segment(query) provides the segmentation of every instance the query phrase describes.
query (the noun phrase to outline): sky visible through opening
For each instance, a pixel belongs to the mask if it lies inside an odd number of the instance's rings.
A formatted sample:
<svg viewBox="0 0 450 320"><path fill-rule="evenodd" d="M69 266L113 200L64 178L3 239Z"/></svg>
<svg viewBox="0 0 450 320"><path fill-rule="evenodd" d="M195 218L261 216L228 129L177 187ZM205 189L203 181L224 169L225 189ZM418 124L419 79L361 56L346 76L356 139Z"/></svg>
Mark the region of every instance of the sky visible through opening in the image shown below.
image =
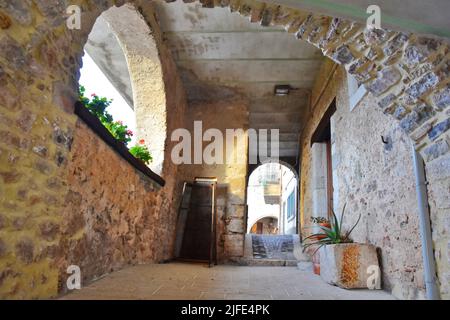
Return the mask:
<svg viewBox="0 0 450 320"><path fill-rule="evenodd" d="M113 117L115 121L123 121L128 127L131 130L136 134L136 120L134 111L107 78L86 51L83 60L83 67L81 70L81 75L79 83L86 88L86 96L89 97L94 93L101 97L106 97L114 100L107 110ZM135 134L132 141L127 146L131 146L135 144L138 138Z"/></svg>

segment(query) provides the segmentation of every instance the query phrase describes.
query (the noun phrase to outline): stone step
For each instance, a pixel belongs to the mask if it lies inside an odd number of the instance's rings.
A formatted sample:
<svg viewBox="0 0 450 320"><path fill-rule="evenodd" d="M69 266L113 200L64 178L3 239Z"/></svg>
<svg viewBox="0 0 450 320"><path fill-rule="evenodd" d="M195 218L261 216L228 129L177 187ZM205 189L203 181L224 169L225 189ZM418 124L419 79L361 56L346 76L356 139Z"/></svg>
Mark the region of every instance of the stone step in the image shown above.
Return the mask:
<svg viewBox="0 0 450 320"><path fill-rule="evenodd" d="M280 266L293 267L297 266L298 261L296 260L287 260L267 259L251 259L245 258L240 261L240 265L245 266L272 266L270 267Z"/></svg>

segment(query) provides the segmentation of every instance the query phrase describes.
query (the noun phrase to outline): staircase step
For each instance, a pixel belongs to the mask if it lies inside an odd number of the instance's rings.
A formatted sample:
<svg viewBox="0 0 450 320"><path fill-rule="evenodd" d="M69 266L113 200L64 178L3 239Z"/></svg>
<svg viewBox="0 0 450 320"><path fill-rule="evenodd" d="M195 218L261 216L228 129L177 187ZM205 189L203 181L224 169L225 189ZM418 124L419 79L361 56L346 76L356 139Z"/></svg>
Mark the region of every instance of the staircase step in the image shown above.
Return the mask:
<svg viewBox="0 0 450 320"><path fill-rule="evenodd" d="M298 261L294 260L285 260L265 259L242 259L240 262L241 265L248 266L283 266L290 267L297 266Z"/></svg>

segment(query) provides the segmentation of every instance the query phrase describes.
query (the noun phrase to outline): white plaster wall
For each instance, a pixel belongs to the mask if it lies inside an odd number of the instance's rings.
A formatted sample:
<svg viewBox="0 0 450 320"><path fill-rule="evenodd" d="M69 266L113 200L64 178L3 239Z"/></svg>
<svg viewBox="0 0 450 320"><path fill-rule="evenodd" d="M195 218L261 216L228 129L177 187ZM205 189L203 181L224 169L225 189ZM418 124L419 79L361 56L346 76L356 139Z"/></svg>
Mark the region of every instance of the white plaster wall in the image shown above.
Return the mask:
<svg viewBox="0 0 450 320"><path fill-rule="evenodd" d="M288 198L292 192L297 192L297 181L296 177L292 171L286 167L282 167L282 207L286 203ZM297 212L294 218L288 219L287 214L287 210L285 214L283 214L283 230L280 230L285 234L296 234ZM296 200L295 207L298 208L298 197L296 194ZM287 209L287 205L286 208Z"/></svg>
<svg viewBox="0 0 450 320"><path fill-rule="evenodd" d="M264 186L250 186L248 190L248 218L247 233L249 233L253 225L259 220L266 217L271 217L278 219L280 215L280 205L276 205L266 204L264 200Z"/></svg>

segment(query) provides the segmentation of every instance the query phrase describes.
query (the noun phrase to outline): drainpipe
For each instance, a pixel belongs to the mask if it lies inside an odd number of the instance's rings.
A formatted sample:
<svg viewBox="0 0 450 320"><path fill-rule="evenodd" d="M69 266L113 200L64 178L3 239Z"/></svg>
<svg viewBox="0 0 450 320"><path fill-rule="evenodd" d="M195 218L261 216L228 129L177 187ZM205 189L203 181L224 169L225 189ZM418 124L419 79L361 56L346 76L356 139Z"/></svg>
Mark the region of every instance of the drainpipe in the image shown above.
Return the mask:
<svg viewBox="0 0 450 320"><path fill-rule="evenodd" d="M426 296L428 300L439 300L440 298L439 290L437 284L436 272L432 241L430 217L429 212L427 188L426 186L425 169L423 160L421 155L415 150L414 145L412 148L416 185L416 189L419 213L419 224L422 246L422 250L424 269L424 274L426 289Z"/></svg>

